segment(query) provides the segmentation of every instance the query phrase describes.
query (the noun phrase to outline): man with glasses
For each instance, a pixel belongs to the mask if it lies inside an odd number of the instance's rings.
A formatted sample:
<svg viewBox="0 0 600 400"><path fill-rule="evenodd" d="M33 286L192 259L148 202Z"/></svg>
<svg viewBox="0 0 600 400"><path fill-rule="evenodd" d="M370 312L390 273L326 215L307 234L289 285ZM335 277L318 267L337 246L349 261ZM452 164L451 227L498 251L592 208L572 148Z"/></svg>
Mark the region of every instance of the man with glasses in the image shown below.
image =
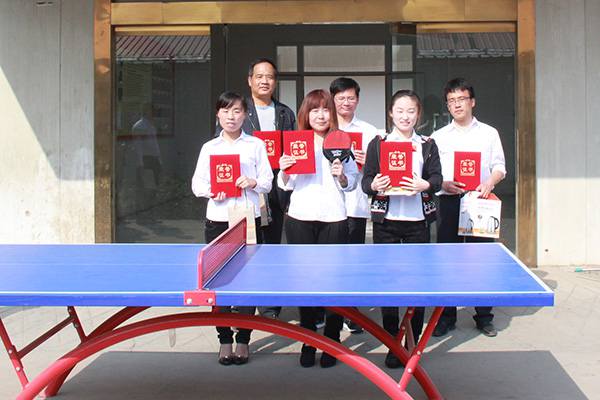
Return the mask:
<svg viewBox="0 0 600 400"><path fill-rule="evenodd" d="M355 113L359 103L360 86L353 78L341 77L334 80L330 85L330 92L333 97L336 109L339 129L348 132L358 132L362 133L362 150L354 150L356 162L364 165L366 156L365 150L370 142L377 134L377 129L372 125L358 118ZM370 215L368 196L363 191L358 184L356 189L350 192L344 192L349 231L348 243L365 244L366 226L367 219ZM344 323L344 329L354 333L360 333L364 330L359 326L346 319ZM361 172L358 179L363 179Z"/></svg>
<svg viewBox="0 0 600 400"><path fill-rule="evenodd" d="M435 141L439 151L443 177L442 190L438 193L440 201L437 236L437 243L478 242L494 241L493 239L474 237L464 237L458 235L458 227L460 203L460 199L465 192L463 183L454 181L454 151L462 151L481 152L481 182L476 189L480 193L479 197L487 198L494 188L506 176L505 159L499 135L496 129L477 120L473 115L473 110L476 104L474 88L462 77L449 80L444 89L444 96L449 111L453 118L452 122L446 126L434 132L431 136ZM475 307L476 314L474 318L477 328L485 335L491 337L497 336L497 332L492 322L493 318L492 307ZM442 336L455 328L457 317L457 307L446 307L434 331L433 336Z"/></svg>

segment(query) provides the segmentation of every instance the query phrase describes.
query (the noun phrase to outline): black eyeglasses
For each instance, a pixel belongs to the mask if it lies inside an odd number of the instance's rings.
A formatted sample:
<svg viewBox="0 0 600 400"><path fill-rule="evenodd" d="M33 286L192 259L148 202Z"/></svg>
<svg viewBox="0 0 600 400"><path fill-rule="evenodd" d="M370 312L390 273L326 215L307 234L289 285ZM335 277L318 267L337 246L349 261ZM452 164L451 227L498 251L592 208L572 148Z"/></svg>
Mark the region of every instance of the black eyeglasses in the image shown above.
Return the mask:
<svg viewBox="0 0 600 400"><path fill-rule="evenodd" d="M454 98L448 99L446 103L450 106L453 106L457 104L463 104L468 100L472 98L470 97L457 97L459 98Z"/></svg>

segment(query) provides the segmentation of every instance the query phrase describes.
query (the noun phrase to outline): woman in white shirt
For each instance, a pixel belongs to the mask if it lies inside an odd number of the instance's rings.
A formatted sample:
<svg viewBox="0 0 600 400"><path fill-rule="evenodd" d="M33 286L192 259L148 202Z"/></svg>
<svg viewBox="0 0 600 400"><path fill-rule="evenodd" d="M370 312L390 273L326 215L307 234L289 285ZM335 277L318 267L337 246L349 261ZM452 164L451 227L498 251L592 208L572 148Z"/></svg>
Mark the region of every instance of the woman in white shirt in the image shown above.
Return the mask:
<svg viewBox="0 0 600 400"><path fill-rule="evenodd" d="M432 205L432 195L440 189L442 180L440 159L436 144L432 139L418 135L414 129L420 118L422 111L422 104L417 94L410 90L400 90L392 97L388 114L393 130L382 139L376 137L368 146L366 162L363 170L364 176L361 183L365 193L375 196L374 200L381 205L381 212L372 214L373 224L373 239L375 243L426 243L430 241L429 224L435 220L435 209ZM380 196L390 184L390 176L380 174L380 149L382 140L412 142L413 150L413 178L405 178L402 188L408 191L408 195ZM394 337L398 334L399 326L398 307L382 307L383 328ZM411 321L414 340L418 340L423 327L424 307L417 307ZM384 362L390 368L397 368L401 366L400 360L389 351Z"/></svg>
<svg viewBox="0 0 600 400"><path fill-rule="evenodd" d="M356 164L352 159L342 163L338 158L331 163L323 156L323 141L329 133L337 128L337 119L335 106L329 93L321 89L312 91L306 95L298 113L298 125L300 130L314 130L314 135L316 172L312 174L287 174L285 170L294 164L295 160L292 156L284 154L280 159L280 171L278 177L278 186L285 190L293 190L285 224L287 242L291 244L336 244L347 243L348 229L344 197L344 192L355 188L358 171ZM343 318L337 314L327 313L324 335L339 342ZM300 326L316 331L317 307L300 307ZM302 367L310 367L314 365L316 348L303 344L300 360ZM324 352L319 362L322 367L330 367L336 364L336 358Z"/></svg>
<svg viewBox="0 0 600 400"><path fill-rule="evenodd" d="M241 95L231 92L224 92L216 102L216 115L222 129L219 136L204 144L200 152L195 172L192 181L192 190L197 197L205 197L209 199L207 205L205 231L205 242L209 243L216 238L228 228L228 209L232 206L248 206L253 205L256 219L256 238L260 242L262 236L259 231L260 219L259 194L271 192L273 174L268 159L264 143L259 139L246 134L241 128L247 113L247 105L245 100ZM242 196L228 198L224 192L215 193L211 190L210 177L210 155L239 154L240 160L241 176L236 180L235 185L242 189ZM249 351L248 346L251 330L239 329L235 338L237 345L234 353L233 348L233 331L228 327L217 327L219 342L220 340L219 363L224 365L237 364L244 364L248 361ZM253 315L256 307L238 307L238 312Z"/></svg>

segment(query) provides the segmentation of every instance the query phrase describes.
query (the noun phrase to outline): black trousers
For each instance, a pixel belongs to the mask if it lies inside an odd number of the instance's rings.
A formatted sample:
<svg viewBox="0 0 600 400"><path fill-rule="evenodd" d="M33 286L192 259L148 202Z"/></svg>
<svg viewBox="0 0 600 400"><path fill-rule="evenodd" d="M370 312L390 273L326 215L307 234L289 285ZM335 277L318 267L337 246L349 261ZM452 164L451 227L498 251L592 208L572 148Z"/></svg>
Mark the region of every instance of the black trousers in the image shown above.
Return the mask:
<svg viewBox="0 0 600 400"><path fill-rule="evenodd" d="M268 196L268 203L271 217L271 221L268 226L263 227L264 244L280 244L282 239L283 226L284 222L284 216L288 206L291 193L290 191L284 191L277 186L277 171L274 171L274 176L272 189Z"/></svg>
<svg viewBox="0 0 600 400"><path fill-rule="evenodd" d="M205 226L205 239L206 243L209 243L215 239L228 228L228 222L222 222L207 220ZM217 327L218 337L220 344L233 344L234 331L229 327ZM251 330L243 329L238 329L235 339L236 343L247 344L250 342ZM243 306L241 307L236 307L237 312L241 314L254 315L256 307L250 306ZM258 243L262 243L262 237L260 234L260 218L256 218L256 234ZM231 312L233 311L231 307L223 307L219 309L222 312Z"/></svg>
<svg viewBox="0 0 600 400"><path fill-rule="evenodd" d="M352 217L348 217L348 228L349 232L348 237L348 243L353 244L364 244L366 239L366 228L367 218Z"/></svg>
<svg viewBox="0 0 600 400"><path fill-rule="evenodd" d="M288 216L285 225L287 240L289 244L343 244L347 243L348 233L348 225L347 220L336 222L306 221L298 220ZM343 323L343 317L338 314L327 311L326 316L324 331L325 336L339 342L340 340L340 333ZM315 331L320 307L299 307L300 319L300 326Z"/></svg>
<svg viewBox="0 0 600 400"><path fill-rule="evenodd" d="M268 195L268 204L270 211L271 220L269 224L263 228L263 242L267 244L280 244L282 239L284 216L288 205L291 192L280 189L277 184L277 178L278 170L274 170L274 177L271 191ZM281 306L269 306L267 307L258 307L258 310L261 315L268 314L272 316L278 315L281 311Z"/></svg>
<svg viewBox="0 0 600 400"><path fill-rule="evenodd" d="M382 223L373 222L373 237L374 243L428 243L430 240L430 231L426 221L397 221L385 219ZM381 307L382 323L385 330L393 336L397 335L399 331L399 307ZM418 340L422 332L424 321L424 307L415 307L414 315L411 320L411 326L415 342Z"/></svg>
<svg viewBox="0 0 600 400"><path fill-rule="evenodd" d="M437 243L453 243L476 242L493 242L494 240L490 238L472 237L458 236L458 229L460 206L460 195L442 195L439 197L440 203L437 236ZM492 307L475 307L476 314L473 318L478 329L493 321ZM445 307L440 320L448 325L454 325L457 320L457 307Z"/></svg>

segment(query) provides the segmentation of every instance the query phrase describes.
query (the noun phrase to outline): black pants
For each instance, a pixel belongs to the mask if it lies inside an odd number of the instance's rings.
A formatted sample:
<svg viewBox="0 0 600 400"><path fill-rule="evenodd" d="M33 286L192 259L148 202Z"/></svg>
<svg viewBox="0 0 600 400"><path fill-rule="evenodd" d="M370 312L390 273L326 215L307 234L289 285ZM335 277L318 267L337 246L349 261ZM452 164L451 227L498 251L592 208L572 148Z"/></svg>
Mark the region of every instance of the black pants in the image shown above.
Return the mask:
<svg viewBox="0 0 600 400"><path fill-rule="evenodd" d="M206 243L209 243L215 239L228 228L228 222L222 222L207 220L205 226L205 239ZM217 327L218 337L220 344L232 344L234 332L230 327ZM247 344L250 342L251 330L243 329L238 329L235 339L236 343ZM241 306L236 308L237 312L241 314L251 315L255 315L255 307L251 306ZM258 243L262 243L262 238L260 235L260 218L256 218L256 234ZM222 312L232 312L232 307L223 307L219 309Z"/></svg>
<svg viewBox="0 0 600 400"><path fill-rule="evenodd" d="M428 243L430 240L430 231L426 221L397 221L385 219L383 223L373 223L373 237L374 243ZM397 335L399 331L399 307L381 307L382 323L385 330L393 336ZM419 339L424 323L424 307L415 307L414 315L411 320L411 326L415 343Z"/></svg>
<svg viewBox="0 0 600 400"><path fill-rule="evenodd" d="M348 217L348 228L349 232L348 239L348 243L353 244L364 244L366 237L366 227L367 219L365 218L352 217Z"/></svg>
<svg viewBox="0 0 600 400"><path fill-rule="evenodd" d="M283 226L284 222L284 216L288 206L291 193L290 191L284 191L277 186L277 171L274 171L274 176L272 189L268 196L268 202L271 218L270 225L263 227L264 243L269 244L280 244L282 239Z"/></svg>
<svg viewBox="0 0 600 400"><path fill-rule="evenodd" d="M348 233L348 227L347 220L336 222L306 221L298 220L288 216L286 220L285 226L288 243L293 244L343 244L347 243ZM339 342L340 340L340 333L343 323L343 318L339 315L327 311L324 332L325 336ZM319 312L319 307L299 307L300 319L300 326L316 332L316 323Z"/></svg>
<svg viewBox="0 0 600 400"><path fill-rule="evenodd" d="M440 203L440 213L438 222L437 239L437 243L453 243L476 242L493 242L494 240L490 238L472 237L458 235L458 229L460 206L460 195L443 195L439 197ZM493 321L492 307L475 307L476 314L473 318L478 328L480 328ZM454 325L457 320L457 311L456 307L445 307L440 320L448 325Z"/></svg>
<svg viewBox="0 0 600 400"><path fill-rule="evenodd" d="M290 191L284 191L277 186L277 176L278 170L275 169L272 189L268 196L268 204L270 211L271 220L269 224L263 228L263 242L267 244L281 244L283 229L285 210L286 211L291 193ZM281 306L269 306L267 307L259 307L258 310L261 315L277 316L281 311Z"/></svg>

